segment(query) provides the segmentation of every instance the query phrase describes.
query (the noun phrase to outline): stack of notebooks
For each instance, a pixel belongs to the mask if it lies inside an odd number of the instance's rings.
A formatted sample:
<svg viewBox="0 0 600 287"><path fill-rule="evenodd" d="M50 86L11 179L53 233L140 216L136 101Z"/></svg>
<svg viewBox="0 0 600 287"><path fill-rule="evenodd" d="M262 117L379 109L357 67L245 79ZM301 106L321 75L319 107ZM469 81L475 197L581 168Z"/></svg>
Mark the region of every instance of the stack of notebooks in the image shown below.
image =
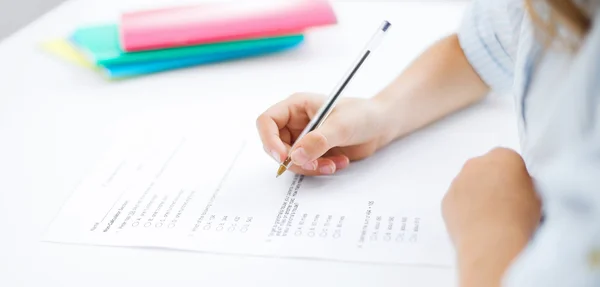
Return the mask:
<svg viewBox="0 0 600 287"><path fill-rule="evenodd" d="M328 2L320 0L290 0L277 2L208 4L135 12L123 14L117 23L77 28L68 38L49 41L44 44L45 49L67 60L98 71L111 79L127 78L181 68L269 54L291 49L303 42L305 30L315 27L336 24L336 17Z"/></svg>

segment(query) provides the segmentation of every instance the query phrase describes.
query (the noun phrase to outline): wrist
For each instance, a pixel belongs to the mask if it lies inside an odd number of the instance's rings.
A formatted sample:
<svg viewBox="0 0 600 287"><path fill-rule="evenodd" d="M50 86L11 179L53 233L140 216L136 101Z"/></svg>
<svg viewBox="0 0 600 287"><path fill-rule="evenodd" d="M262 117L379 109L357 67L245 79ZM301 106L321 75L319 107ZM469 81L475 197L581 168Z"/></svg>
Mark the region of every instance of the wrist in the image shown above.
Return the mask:
<svg viewBox="0 0 600 287"><path fill-rule="evenodd" d="M395 140L403 135L402 129L400 126L406 123L406 120L400 119L398 115L402 113L397 109L395 101L398 101L392 97L386 96L383 92L378 94L374 97L371 100L376 108L378 116L380 123L379 125L381 129L381 141L383 145L387 144Z"/></svg>
<svg viewBox="0 0 600 287"><path fill-rule="evenodd" d="M391 141L405 136L423 127L427 122L431 120L428 111L430 107L429 103L423 103L422 98L416 97L412 96L407 90L403 89L401 85L391 85L377 94L373 99L380 107L382 118L384 119L387 131Z"/></svg>
<svg viewBox="0 0 600 287"><path fill-rule="evenodd" d="M499 286L505 272L512 262L525 247L529 239L527 235L518 227L503 224L491 223L484 226L477 227L463 233L455 242L460 282L460 287L481 286Z"/></svg>

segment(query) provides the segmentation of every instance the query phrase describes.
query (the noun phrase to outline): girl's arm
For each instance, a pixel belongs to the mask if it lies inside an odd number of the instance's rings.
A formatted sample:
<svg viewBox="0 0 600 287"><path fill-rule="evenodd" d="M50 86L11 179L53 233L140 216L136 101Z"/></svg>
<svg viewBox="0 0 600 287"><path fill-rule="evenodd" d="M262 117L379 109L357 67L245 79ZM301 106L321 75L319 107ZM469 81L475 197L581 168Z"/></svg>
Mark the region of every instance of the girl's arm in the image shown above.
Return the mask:
<svg viewBox="0 0 600 287"><path fill-rule="evenodd" d="M441 40L432 46L419 57L398 77L375 97L376 101L382 102L386 110L387 120L394 125L392 135L393 139L403 136L472 104L480 100L489 92L489 88L478 75L467 59L459 42L457 35L452 35Z"/></svg>
<svg viewBox="0 0 600 287"><path fill-rule="evenodd" d="M394 81L376 96L376 99L385 103L388 111L386 114L394 125L394 139L414 131L481 99L491 90L500 93L507 93L513 86L513 72L519 38L517 34L524 17L523 0L483 1L474 0L468 7L457 33L437 42L418 58Z"/></svg>

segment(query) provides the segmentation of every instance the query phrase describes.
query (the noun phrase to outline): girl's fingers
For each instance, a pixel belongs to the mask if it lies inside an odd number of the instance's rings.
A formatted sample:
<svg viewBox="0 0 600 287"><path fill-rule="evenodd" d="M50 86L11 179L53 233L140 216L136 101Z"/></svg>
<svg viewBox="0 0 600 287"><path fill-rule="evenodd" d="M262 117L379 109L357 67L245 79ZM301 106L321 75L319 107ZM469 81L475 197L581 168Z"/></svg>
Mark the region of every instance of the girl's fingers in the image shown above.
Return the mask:
<svg viewBox="0 0 600 287"><path fill-rule="evenodd" d="M348 167L350 162L348 158L344 154L335 156L320 158L313 162L304 166L299 166L293 164L289 166L288 172L310 176L327 175L331 175L335 173Z"/></svg>
<svg viewBox="0 0 600 287"><path fill-rule="evenodd" d="M344 169L348 167L350 163L350 162L349 158L345 155L337 155L335 156L327 157L333 161L336 167L336 171L339 171Z"/></svg>
<svg viewBox="0 0 600 287"><path fill-rule="evenodd" d="M336 165L334 161L328 158L320 158L316 160L317 164L317 171L322 175L330 175L335 173L337 169Z"/></svg>
<svg viewBox="0 0 600 287"><path fill-rule="evenodd" d="M271 157L277 158L281 161L284 160L284 153L287 151L286 146L282 140L280 133L280 130L284 128L289 121L291 117L289 106L290 105L287 101L282 101L271 107L257 118L256 125L263 145Z"/></svg>
<svg viewBox="0 0 600 287"><path fill-rule="evenodd" d="M303 165L311 161L321 158L330 150L335 147L344 146L353 133L352 126L334 117L332 117L319 128L309 133L298 142L297 146L291 155L294 164Z"/></svg>
<svg viewBox="0 0 600 287"><path fill-rule="evenodd" d="M324 156L312 161L310 161L301 166L291 163L288 168L288 172L310 176L327 175L333 174L348 167L350 160L347 156L343 154L337 149L330 149ZM279 164L284 161L292 147L287 142L282 142L285 152L284 154L277 154L276 156L272 155L272 151L268 146L263 146L265 152L273 157L275 161Z"/></svg>
<svg viewBox="0 0 600 287"><path fill-rule="evenodd" d="M268 154L279 162L283 161L285 156L284 154L287 150L286 146L280 138L279 129L274 121L266 116L260 116L257 121L257 126L263 146L265 150Z"/></svg>
<svg viewBox="0 0 600 287"><path fill-rule="evenodd" d="M349 164L349 158L344 155L337 155L335 156L323 157L316 160L316 166L315 170L317 170L319 174L324 175L329 175L346 168Z"/></svg>

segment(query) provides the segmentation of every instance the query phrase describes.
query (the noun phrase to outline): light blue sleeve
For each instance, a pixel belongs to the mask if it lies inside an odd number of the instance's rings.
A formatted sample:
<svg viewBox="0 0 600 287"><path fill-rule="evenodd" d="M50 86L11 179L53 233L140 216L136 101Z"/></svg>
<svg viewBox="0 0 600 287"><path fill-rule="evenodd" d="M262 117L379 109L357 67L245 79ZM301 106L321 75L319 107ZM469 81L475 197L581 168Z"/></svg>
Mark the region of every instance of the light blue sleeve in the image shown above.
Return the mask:
<svg viewBox="0 0 600 287"><path fill-rule="evenodd" d="M547 50L529 95L529 111L528 144L524 148L524 154L537 191L542 196L546 218L530 243L507 272L503 287L543 286L548 287L600 287L600 20L600 11L598 11L592 28L579 50L574 53L568 65L560 65L561 51ZM543 74L553 70L558 77L544 79Z"/></svg>
<svg viewBox="0 0 600 287"><path fill-rule="evenodd" d="M506 0L474 0L469 4L458 32L459 41L467 59L485 83L497 92L508 92L513 86L515 63L519 34L524 11L522 1Z"/></svg>
<svg viewBox="0 0 600 287"><path fill-rule="evenodd" d="M586 159L588 160L562 158L549 166L550 170L542 179L546 182L537 186L550 194L545 199L546 219L529 244L514 262L506 272L502 287L526 287L533 286L556 287L595 287L600 286L600 219L597 195L600 188L600 159Z"/></svg>

